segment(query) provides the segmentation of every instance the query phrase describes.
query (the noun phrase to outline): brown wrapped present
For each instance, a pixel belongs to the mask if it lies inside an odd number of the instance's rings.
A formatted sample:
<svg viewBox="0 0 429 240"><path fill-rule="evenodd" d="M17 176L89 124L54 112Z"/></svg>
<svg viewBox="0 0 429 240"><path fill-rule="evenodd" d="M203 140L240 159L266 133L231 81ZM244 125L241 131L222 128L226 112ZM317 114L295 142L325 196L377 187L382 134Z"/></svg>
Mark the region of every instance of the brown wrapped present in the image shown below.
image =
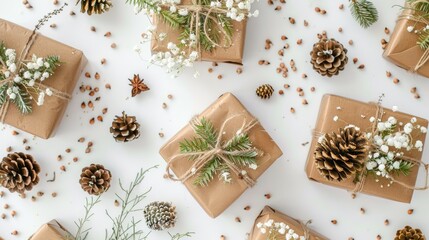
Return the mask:
<svg viewBox="0 0 429 240"><path fill-rule="evenodd" d="M242 65L243 56L247 22L248 21L244 20L240 22L236 21L231 21L234 31L231 38L231 46L227 48L221 47L217 47L210 52L202 50L200 54L201 60L205 61L209 61L230 63ZM176 44L179 44L179 38L181 31L173 28L167 23L155 16L153 19L153 23L156 28L155 32L155 36L157 36L161 33L168 33L165 39L161 40L158 38L152 39L151 44L151 48L152 52L156 52L167 51L167 45L170 41ZM189 0L182 0L182 5L191 5L193 1Z"/></svg>
<svg viewBox="0 0 429 240"><path fill-rule="evenodd" d="M60 224L55 220L53 220L41 226L38 231L29 238L29 240L74 240L74 237Z"/></svg>
<svg viewBox="0 0 429 240"><path fill-rule="evenodd" d="M26 59L29 59L34 54L40 57L45 57L54 55L60 57L61 66L57 68L52 76L42 83L52 89L71 96L83 69L87 62L86 58L81 51L41 35L37 34L34 42L31 46L27 55ZM5 123L37 136L45 139L52 137L63 116L68 104L68 100L54 96L46 97L43 106L32 105L33 110L30 114L24 115L18 110L14 104L9 104L4 116L4 123ZM16 53L20 53L25 46L32 32L32 31L10 22L0 19L0 42L4 42L7 48L16 49Z"/></svg>
<svg viewBox="0 0 429 240"><path fill-rule="evenodd" d="M198 116L198 119L204 118L210 121L213 125L216 131L222 132L222 141L226 141L238 133L245 123L254 122L255 124L248 128L247 134L253 147L261 152L256 158L257 169L245 168L245 177L231 173L231 183L225 183L221 181L216 177L205 186L200 186L194 185L195 175L182 182L210 217L216 217L231 205L249 186L248 181L255 180L265 172L282 154L281 150L262 126L245 108L235 96L230 93L225 93L219 99ZM191 170L193 170L193 164L197 161L191 161L185 156L180 156L181 153L179 148L180 144L186 139L191 139L195 134L192 126L188 124L163 146L160 151L161 156L169 163L169 166L176 176L183 176ZM219 130L223 124L224 126L223 131Z"/></svg>
<svg viewBox="0 0 429 240"><path fill-rule="evenodd" d="M407 28L411 26L414 29L420 29L425 27L429 21L425 18L421 17L420 14L409 8L411 6L406 5L405 9L399 17L394 30L390 38L390 40L384 52L383 56L401 68L417 73L426 77L429 77L429 68L428 57L424 50L417 44L420 36L413 31L409 32Z"/></svg>
<svg viewBox="0 0 429 240"><path fill-rule="evenodd" d="M251 230L249 240L260 240L273 239L268 237L270 232L268 228L264 227L266 232L262 234L260 227L257 226L263 224L270 220L271 220L275 223L283 223L291 228L298 236L307 237L303 239L310 240L327 240L329 239L316 232L310 229L308 224L299 220L297 220L277 211L269 206L265 206L256 219L254 225ZM284 234L279 236L278 231L277 232L278 238L272 238L278 240L282 239L286 239ZM285 234L289 233L286 229ZM302 239L301 237L296 239Z"/></svg>
<svg viewBox="0 0 429 240"><path fill-rule="evenodd" d="M422 156L422 152L415 149L408 151L404 151L404 156L399 158L413 160L416 164L411 168L408 177L401 173L390 178L368 174L366 178L357 181L353 176L340 181L330 180L319 172L318 166L316 162L315 151L318 145L318 139L316 135L312 141L306 165L306 173L309 179L325 184L353 191L360 192L401 202L409 203L412 198L420 164L423 165L421 161ZM345 127L350 123L363 131L373 129L377 121L370 122L370 118L378 116L377 112L382 113L381 121L386 121L389 117L393 117L397 119L397 123L408 123L414 116L403 113L381 108L378 104L361 102L334 95L325 95L322 100L318 117L315 128L315 133L328 134L335 132L339 135L338 130ZM424 144L426 133L417 130L411 132L412 139L415 141L419 140ZM415 125L427 127L428 121L422 118L416 117ZM366 169L365 161L369 158L364 156L363 169Z"/></svg>

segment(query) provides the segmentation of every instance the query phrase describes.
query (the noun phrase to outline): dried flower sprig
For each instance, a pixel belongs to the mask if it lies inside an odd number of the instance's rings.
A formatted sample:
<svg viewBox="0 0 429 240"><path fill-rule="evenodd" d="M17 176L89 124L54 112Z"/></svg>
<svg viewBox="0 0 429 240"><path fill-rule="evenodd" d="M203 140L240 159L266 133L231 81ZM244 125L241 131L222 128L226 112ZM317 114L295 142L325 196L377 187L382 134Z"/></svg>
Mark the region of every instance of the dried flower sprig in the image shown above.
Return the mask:
<svg viewBox="0 0 429 240"><path fill-rule="evenodd" d="M84 206L85 212L85 213L83 217L78 219L78 221L75 221L75 225L77 226L77 230L75 235L74 238L70 238L70 239L79 240L86 240L88 235L91 228L85 228L85 224L89 222L91 218L94 214L92 212L93 207L98 204L101 200L100 201L100 196L95 197L97 198L92 197L90 198L86 198L86 201Z"/></svg>
<svg viewBox="0 0 429 240"><path fill-rule="evenodd" d="M265 235L267 240L284 240L282 239L291 240L305 240L305 237L298 234L288 225L282 222L274 222L274 219L270 219L265 222L264 223L260 222L256 225L260 232Z"/></svg>
<svg viewBox="0 0 429 240"><path fill-rule="evenodd" d="M185 233L182 233L184 234L180 233L174 234L174 235L170 233L168 233L171 238L171 240L180 240L186 238L193 237L191 236L195 233L193 232L189 232Z"/></svg>
<svg viewBox="0 0 429 240"><path fill-rule="evenodd" d="M149 171L158 166L154 166L146 170L141 169L133 181L129 184L128 188L125 188L119 179L119 184L123 195L116 194L116 196L119 200L121 208L120 213L115 217L111 216L111 215L106 209L106 215L110 218L112 222L112 226L110 230L106 229L105 232L105 240L120 240L137 239L142 240L147 239L149 233L145 234L143 230L139 230L139 224L143 221L140 219L137 220L131 215L136 212L141 211L140 204L146 197L151 190L151 188L144 192L140 194L134 193L136 189L142 182Z"/></svg>
<svg viewBox="0 0 429 240"><path fill-rule="evenodd" d="M68 6L67 2L66 4L65 2L62 7L59 8L54 10L46 15L41 19L39 20L37 25L35 26L34 31L39 30L45 23L49 21L49 19L56 15L57 15L63 11L66 6Z"/></svg>

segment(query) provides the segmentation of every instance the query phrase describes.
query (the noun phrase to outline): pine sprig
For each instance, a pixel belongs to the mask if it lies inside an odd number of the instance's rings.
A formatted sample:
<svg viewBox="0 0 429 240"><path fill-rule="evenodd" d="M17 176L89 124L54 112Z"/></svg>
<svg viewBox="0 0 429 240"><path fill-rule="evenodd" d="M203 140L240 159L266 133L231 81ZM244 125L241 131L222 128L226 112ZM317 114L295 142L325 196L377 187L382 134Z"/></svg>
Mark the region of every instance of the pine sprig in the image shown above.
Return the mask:
<svg viewBox="0 0 429 240"><path fill-rule="evenodd" d="M29 93L24 89L22 87L18 86L19 87L19 91L16 94L16 98L14 99L10 99L11 102L14 103L22 114L28 114L32 112L31 98Z"/></svg>
<svg viewBox="0 0 429 240"><path fill-rule="evenodd" d="M374 5L371 1L367 0L350 0L350 5L349 7L352 15L355 19L363 28L367 28L371 26L373 24L378 21L378 12Z"/></svg>
<svg viewBox="0 0 429 240"><path fill-rule="evenodd" d="M425 1L415 0L407 0L407 4L408 3L413 6L413 10L414 9L421 12L425 14L429 14L429 2Z"/></svg>
<svg viewBox="0 0 429 240"><path fill-rule="evenodd" d="M206 186L213 180L215 175L222 169L222 165L223 165L218 158L213 158L215 159L210 160L200 171L197 177L194 181L194 185L201 186Z"/></svg>
<svg viewBox="0 0 429 240"><path fill-rule="evenodd" d="M4 85L0 87L0 107L6 102L7 96L7 92L8 86L6 85Z"/></svg>
<svg viewBox="0 0 429 240"><path fill-rule="evenodd" d="M401 161L400 164L400 165L399 169L395 170L395 171L398 175L403 174L404 176L408 176L411 172L411 169L416 165L413 163L405 161Z"/></svg>
<svg viewBox="0 0 429 240"><path fill-rule="evenodd" d="M135 194L136 188L141 184L144 179L147 172L154 168L158 166L154 166L146 170L141 169L133 181L129 184L128 188L125 188L119 179L119 184L123 195L116 194L116 196L119 200L121 205L121 210L119 214L114 218L106 209L106 215L112 220L111 234L110 231L106 229L105 232L105 240L146 240L149 234L145 234L142 230L137 230L139 229L139 225L142 221L141 219L137 220L130 215L141 210L140 203L145 199L147 195L151 190L151 188L144 192L140 194Z"/></svg>
<svg viewBox="0 0 429 240"><path fill-rule="evenodd" d="M417 43L420 47L421 49L425 50L429 48L429 31L423 30L425 31L422 31L419 35L419 37Z"/></svg>

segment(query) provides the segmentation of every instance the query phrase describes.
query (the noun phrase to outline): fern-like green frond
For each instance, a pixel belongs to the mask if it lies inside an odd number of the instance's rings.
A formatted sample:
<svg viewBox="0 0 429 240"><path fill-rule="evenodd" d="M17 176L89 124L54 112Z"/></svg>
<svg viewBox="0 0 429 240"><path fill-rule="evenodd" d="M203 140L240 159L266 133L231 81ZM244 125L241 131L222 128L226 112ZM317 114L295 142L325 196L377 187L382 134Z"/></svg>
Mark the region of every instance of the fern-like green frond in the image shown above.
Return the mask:
<svg viewBox="0 0 429 240"><path fill-rule="evenodd" d="M0 107L6 102L7 96L7 92L8 86L6 85L4 85L0 87Z"/></svg>
<svg viewBox="0 0 429 240"><path fill-rule="evenodd" d="M419 35L419 37L417 43L420 47L421 48L424 50L428 49L429 47L429 31L422 31Z"/></svg>
<svg viewBox="0 0 429 240"><path fill-rule="evenodd" d="M367 28L371 26L373 24L378 21L378 12L374 5L371 1L367 0L351 0L350 5L350 10L352 15L355 19L363 28Z"/></svg>
<svg viewBox="0 0 429 240"><path fill-rule="evenodd" d="M28 114L32 112L31 99L29 93L28 93L23 89L20 88L20 89L17 94L16 92L16 97L15 99L11 99L10 101L15 104L22 114Z"/></svg>
<svg viewBox="0 0 429 240"><path fill-rule="evenodd" d="M218 136L216 131L212 123L206 119L204 118L202 118L198 123L194 125L194 130L196 133L196 134L210 145L213 147L217 144L216 143Z"/></svg>
<svg viewBox="0 0 429 240"><path fill-rule="evenodd" d="M412 8L418 11L421 11L422 13L429 14L429 2L427 1L410 0L407 0L408 3L414 7Z"/></svg>
<svg viewBox="0 0 429 240"><path fill-rule="evenodd" d="M194 181L194 185L201 186L207 186L214 178L214 177L218 172L223 164L221 162L216 156L215 158L209 161L199 172L197 177Z"/></svg>
<svg viewBox="0 0 429 240"><path fill-rule="evenodd" d="M238 155L228 155L228 158L237 165L244 166L249 166L252 164L256 164L256 158L258 154L257 150L253 148L252 144L247 134L241 134L234 136L226 145L226 146L225 150L230 151L242 151L244 152Z"/></svg>
<svg viewBox="0 0 429 240"><path fill-rule="evenodd" d="M173 13L169 11L165 10L161 10L159 14L159 15L163 21L171 27L175 29L179 29L179 28L183 27L190 15L186 16L182 16L176 13Z"/></svg>

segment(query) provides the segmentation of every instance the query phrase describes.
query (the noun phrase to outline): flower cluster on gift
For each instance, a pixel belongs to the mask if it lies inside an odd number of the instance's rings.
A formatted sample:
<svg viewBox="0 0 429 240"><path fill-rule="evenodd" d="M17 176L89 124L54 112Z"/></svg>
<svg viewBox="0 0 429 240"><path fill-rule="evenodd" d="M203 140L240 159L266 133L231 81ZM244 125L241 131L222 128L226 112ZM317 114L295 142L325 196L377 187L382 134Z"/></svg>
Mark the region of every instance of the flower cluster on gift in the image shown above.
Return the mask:
<svg viewBox="0 0 429 240"><path fill-rule="evenodd" d="M222 41L231 40L234 30L232 26L232 21L240 22L249 17L255 17L259 15L259 10L252 11L251 7L254 0L194 0L191 5L182 5L180 0L126 0L135 6L135 12L150 15L155 15L174 29L179 29L181 33L177 42L168 42L168 51L157 53L150 59L150 63L166 68L167 72L177 76L185 67L192 67L194 62L198 60L200 56L200 51L211 51L221 44ZM156 37L160 40L165 39L167 33L160 33L156 36L152 35L155 29L150 29L147 33L143 34L143 40L140 44L144 43L151 39L150 37ZM140 45L137 49L142 53Z"/></svg>
<svg viewBox="0 0 429 240"><path fill-rule="evenodd" d="M5 43L0 43L0 108L8 100L15 104L23 114L32 112L31 101L34 101L38 106L43 105L45 96L51 96L53 93L51 89L47 88L42 89L38 83L41 83L47 79L53 74L55 70L60 64L59 57L55 56L50 56L45 58L41 58L34 55L32 56L31 60L24 60L21 62L17 62L17 57L15 49L6 48Z"/></svg>
<svg viewBox="0 0 429 240"><path fill-rule="evenodd" d="M291 227L286 224L282 222L276 222L272 219L270 219L265 222L264 223L260 222L256 225L260 232L265 235L267 236L266 240L284 240L282 239L289 240L305 240L305 236L299 236Z"/></svg>
<svg viewBox="0 0 429 240"><path fill-rule="evenodd" d="M372 123L378 121L376 124L376 130L374 134L370 133L366 133L368 139L372 139L372 144L375 148L369 152L368 160L366 164L366 169L370 172L374 173L378 176L389 178L392 173L401 173L407 176L414 164L400 158L404 156L404 152L408 152L414 150L423 151L423 142L419 140L414 140L411 134L417 131L420 133L426 133L427 131L426 127L416 124L417 120L414 116L408 123L399 122L395 117L391 116L385 121L378 120L372 117L368 120Z"/></svg>
<svg viewBox="0 0 429 240"><path fill-rule="evenodd" d="M417 19L421 18L419 19L423 23L427 23L428 21L426 20L428 16L429 12L429 2L425 1L415 0L407 0L409 6L403 9L410 9L414 11L413 15L416 15ZM429 48L429 25L427 24L424 26L417 28L418 21L413 24L408 26L407 29L408 32L417 34L418 35L418 39L417 43L421 48L425 50Z"/></svg>

